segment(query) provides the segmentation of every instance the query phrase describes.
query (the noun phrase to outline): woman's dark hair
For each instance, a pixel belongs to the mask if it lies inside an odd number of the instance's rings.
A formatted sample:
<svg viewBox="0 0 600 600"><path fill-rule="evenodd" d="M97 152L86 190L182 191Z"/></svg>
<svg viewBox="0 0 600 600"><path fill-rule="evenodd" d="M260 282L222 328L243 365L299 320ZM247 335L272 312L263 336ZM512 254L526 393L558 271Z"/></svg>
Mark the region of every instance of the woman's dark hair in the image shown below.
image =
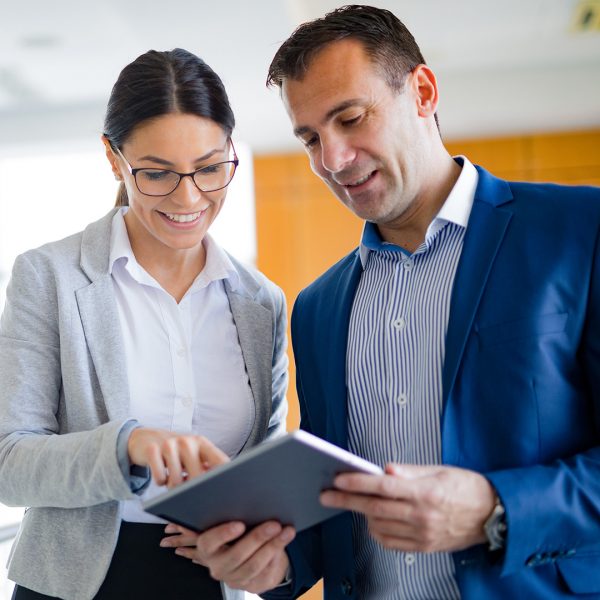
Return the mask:
<svg viewBox="0 0 600 600"><path fill-rule="evenodd" d="M390 11L365 5L345 5L318 19L300 25L282 45L275 55L269 68L267 86L281 86L285 79L302 79L308 69L311 59L327 44L345 39L355 39L362 43L368 55L381 71L389 86L396 91L401 91L407 74L417 66L426 62L413 36L401 21Z"/></svg>
<svg viewBox="0 0 600 600"><path fill-rule="evenodd" d="M159 51L151 50L140 56L122 70L113 88L109 100L104 125L104 134L113 148L121 148L137 125L149 119L172 113L191 114L210 119L222 127L229 137L236 123L224 86L220 78L202 59L183 49L177 48L170 51ZM116 205L121 206L129 205L125 185L121 183L117 196Z"/></svg>

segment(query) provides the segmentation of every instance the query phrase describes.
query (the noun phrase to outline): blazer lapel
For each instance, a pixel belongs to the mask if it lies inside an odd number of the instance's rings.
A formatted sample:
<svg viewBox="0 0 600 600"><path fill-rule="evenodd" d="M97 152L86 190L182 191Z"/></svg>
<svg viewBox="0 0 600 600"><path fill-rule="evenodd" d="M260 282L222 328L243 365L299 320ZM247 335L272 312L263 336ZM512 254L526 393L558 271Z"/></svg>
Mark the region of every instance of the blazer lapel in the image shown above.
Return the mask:
<svg viewBox="0 0 600 600"><path fill-rule="evenodd" d="M88 286L76 291L76 298L87 344L93 362L110 421L128 418L129 394L128 381L124 357L124 351L119 322L119 316L116 309L112 279L108 274Z"/></svg>
<svg viewBox="0 0 600 600"><path fill-rule="evenodd" d="M255 422L249 437L245 443L244 448L252 446L262 438L267 430L271 412L272 396L272 379L273 333L272 316L270 311L245 295L235 292L226 284L226 289L232 314L237 330L240 344L254 400L255 410Z"/></svg>
<svg viewBox="0 0 600 600"><path fill-rule="evenodd" d="M76 291L76 298L87 344L95 369L103 396L109 418L113 420L127 419L129 404L129 390L120 325L114 294L113 283L108 269L112 220L116 210L113 210L102 219L88 226L84 232L81 247L81 268L91 281L90 285Z"/></svg>
<svg viewBox="0 0 600 600"><path fill-rule="evenodd" d="M512 215L509 211L497 207L512 200L512 194L506 182L495 178L478 166L479 180L459 262L452 293L445 349L445 359L442 376L444 417L447 409L448 400L454 385L467 340L471 330L476 312L495 258L500 247Z"/></svg>

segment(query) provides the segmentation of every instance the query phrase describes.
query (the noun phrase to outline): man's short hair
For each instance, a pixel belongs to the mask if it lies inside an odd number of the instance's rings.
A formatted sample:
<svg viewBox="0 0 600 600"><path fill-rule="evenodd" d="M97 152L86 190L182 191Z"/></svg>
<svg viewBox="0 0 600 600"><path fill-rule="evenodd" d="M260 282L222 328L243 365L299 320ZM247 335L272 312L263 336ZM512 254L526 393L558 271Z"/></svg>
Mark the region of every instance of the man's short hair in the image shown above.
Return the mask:
<svg viewBox="0 0 600 600"><path fill-rule="evenodd" d="M413 36L401 21L390 11L366 5L346 5L335 10L318 19L300 25L282 45L275 55L269 68L266 86L276 86L281 87L285 79L303 79L313 57L329 43L346 39L355 39L362 43L367 54L379 69L389 86L398 92L402 90L406 77L417 65L426 63Z"/></svg>

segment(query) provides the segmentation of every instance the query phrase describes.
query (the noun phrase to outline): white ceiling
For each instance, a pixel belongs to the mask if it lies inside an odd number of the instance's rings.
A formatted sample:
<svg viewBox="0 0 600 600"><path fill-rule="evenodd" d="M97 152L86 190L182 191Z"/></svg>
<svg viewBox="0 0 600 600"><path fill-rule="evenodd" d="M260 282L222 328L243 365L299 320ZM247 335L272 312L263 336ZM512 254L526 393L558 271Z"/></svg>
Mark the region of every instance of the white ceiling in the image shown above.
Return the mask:
<svg viewBox="0 0 600 600"><path fill-rule="evenodd" d="M103 113L110 90L121 68L147 49L185 48L203 57L224 79L238 121L237 136L259 152L298 149L276 91L266 89L264 83L269 62L279 45L301 21L316 17L342 3L325 0L161 0L53 0L0 0L0 148L51 142L59 138L96 141L102 127ZM571 26L579 0L393 0L374 3L394 11L414 33L427 60L437 74L441 89L440 119L446 138L471 137L600 126L600 33L575 33Z"/></svg>

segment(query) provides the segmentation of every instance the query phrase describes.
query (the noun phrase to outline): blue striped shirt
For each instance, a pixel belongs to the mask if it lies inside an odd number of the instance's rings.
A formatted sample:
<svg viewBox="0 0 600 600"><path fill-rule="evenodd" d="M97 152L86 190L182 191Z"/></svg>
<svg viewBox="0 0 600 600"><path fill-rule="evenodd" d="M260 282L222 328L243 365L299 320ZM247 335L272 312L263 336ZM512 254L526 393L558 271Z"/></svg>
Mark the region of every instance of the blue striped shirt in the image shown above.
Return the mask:
<svg viewBox="0 0 600 600"><path fill-rule="evenodd" d="M478 177L472 164L464 158L461 174L440 211L427 230L425 240L412 255L401 248L382 241L376 226L370 222L365 224L360 250L363 271L351 313L347 354L347 367L349 448L355 453L381 466L387 463L441 464L442 367L451 293ZM358 514L353 514L353 534L358 592L358 597L366 599L440 600L460 598L451 555L447 553L406 553L384 549L368 535L366 519Z"/></svg>

